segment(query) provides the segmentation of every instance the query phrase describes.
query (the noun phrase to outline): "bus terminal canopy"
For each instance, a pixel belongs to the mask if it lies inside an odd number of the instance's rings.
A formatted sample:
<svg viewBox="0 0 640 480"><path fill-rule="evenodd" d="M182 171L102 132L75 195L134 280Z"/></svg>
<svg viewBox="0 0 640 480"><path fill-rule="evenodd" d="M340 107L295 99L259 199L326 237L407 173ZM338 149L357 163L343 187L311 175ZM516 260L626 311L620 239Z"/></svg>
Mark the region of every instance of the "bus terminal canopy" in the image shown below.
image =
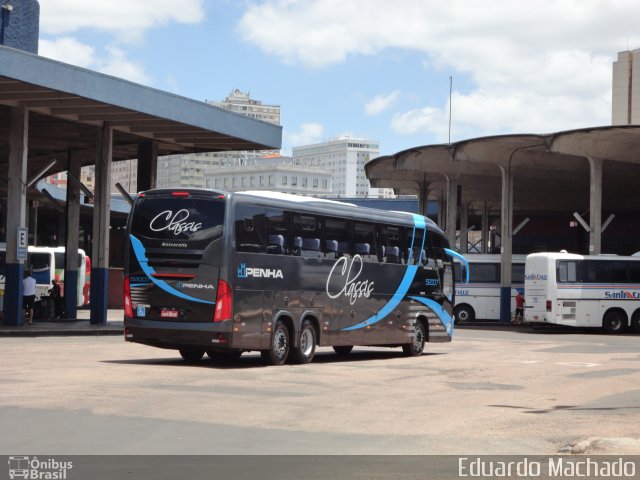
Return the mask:
<svg viewBox="0 0 640 480"><path fill-rule="evenodd" d="M113 161L138 158L138 191L154 187L158 155L216 151L280 149L282 127L228 111L212 105L6 47L0 46L0 196L7 201L2 208L2 221L6 228L6 288L4 300L5 324L20 325L22 321L22 281L24 262L19 246L25 242L27 191L41 176L63 171L68 171L66 221L66 252L78 250L79 186L80 167L95 164L95 181L91 260L91 323L106 323L107 316L111 166ZM66 255L65 288L74 289L78 266L74 255ZM66 292L68 317L75 318L74 291Z"/></svg>
<svg viewBox="0 0 640 480"><path fill-rule="evenodd" d="M150 141L155 143L158 155L211 151L277 149L281 144L281 127L253 119L201 102L136 84L128 81L55 61L21 51L0 46L0 169L6 172L9 144L8 136L10 107L24 106L29 110L28 157L28 176L35 174L54 159L59 160L49 173L66 170L66 162L61 161L70 149L80 153L82 165L93 164L96 144L96 129L106 121L113 127L112 161L137 158L139 144Z"/></svg>
<svg viewBox="0 0 640 480"><path fill-rule="evenodd" d="M439 199L441 207L439 226L444 229L451 244L455 246L457 231L457 212L460 211L460 246L463 253L467 252L470 211L479 211L482 218L482 253L488 253L489 210L498 210L500 219L501 283L501 319L508 322L510 308L512 240L521 225L513 225L513 215L540 215L566 212L570 217L579 220L589 237L588 254L601 254L602 232L616 212L640 215L640 204L634 195L640 183L640 125L626 125L573 130L544 135L518 134L484 137L447 144L421 146L371 160L364 168L373 188L392 188L398 193L419 195L421 212L426 212L427 199ZM602 219L604 211L610 216Z"/></svg>

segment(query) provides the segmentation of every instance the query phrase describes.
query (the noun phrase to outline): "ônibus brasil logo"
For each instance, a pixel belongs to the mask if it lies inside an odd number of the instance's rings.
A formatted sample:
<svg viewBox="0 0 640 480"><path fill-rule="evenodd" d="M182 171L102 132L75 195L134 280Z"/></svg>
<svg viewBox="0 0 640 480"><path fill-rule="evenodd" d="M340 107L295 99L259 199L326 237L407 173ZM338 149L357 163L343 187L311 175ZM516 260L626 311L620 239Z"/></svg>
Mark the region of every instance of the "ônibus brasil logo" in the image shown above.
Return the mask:
<svg viewBox="0 0 640 480"><path fill-rule="evenodd" d="M272 278L276 279L278 278L282 279L283 275L282 270L278 269L258 268L247 267L245 263L241 263L237 270L238 278Z"/></svg>
<svg viewBox="0 0 640 480"><path fill-rule="evenodd" d="M30 479L65 480L68 478L67 471L73 469L73 462L69 461L60 461L52 458L42 459L38 459L38 457L20 456L9 456L8 462L9 474L9 478L12 480L16 478Z"/></svg>

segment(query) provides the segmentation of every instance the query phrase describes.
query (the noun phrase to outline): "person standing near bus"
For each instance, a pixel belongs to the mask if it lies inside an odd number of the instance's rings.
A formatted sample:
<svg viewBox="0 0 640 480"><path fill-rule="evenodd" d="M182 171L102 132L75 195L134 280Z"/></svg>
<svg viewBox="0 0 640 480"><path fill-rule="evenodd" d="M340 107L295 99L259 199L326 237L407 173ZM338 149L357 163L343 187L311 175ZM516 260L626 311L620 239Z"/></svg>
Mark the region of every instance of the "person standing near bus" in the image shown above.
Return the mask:
<svg viewBox="0 0 640 480"><path fill-rule="evenodd" d="M29 312L27 325L31 325L33 320L33 309L35 301L36 293L36 281L31 275L31 270L25 270L24 275L25 277L23 281L23 317L27 318L26 317L26 312Z"/></svg>
<svg viewBox="0 0 640 480"><path fill-rule="evenodd" d="M515 313L514 324L519 325L523 323L524 305L525 301L522 290L518 288L517 293L515 298L516 304L516 309Z"/></svg>

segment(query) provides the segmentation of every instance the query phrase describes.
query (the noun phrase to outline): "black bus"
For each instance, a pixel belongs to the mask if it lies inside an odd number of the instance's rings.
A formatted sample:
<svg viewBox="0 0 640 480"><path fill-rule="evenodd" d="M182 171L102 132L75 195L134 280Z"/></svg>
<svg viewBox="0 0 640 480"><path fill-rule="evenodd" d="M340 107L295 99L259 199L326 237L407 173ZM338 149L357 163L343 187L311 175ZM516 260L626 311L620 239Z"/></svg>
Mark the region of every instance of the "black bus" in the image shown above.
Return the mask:
<svg viewBox="0 0 640 480"><path fill-rule="evenodd" d="M370 209L335 201L268 192L243 192L229 193L198 189L157 189L138 194L128 220L124 286L125 340L178 351L186 361L199 361L205 352L212 358L237 358L245 351L260 351L266 361L279 366L288 359L300 364L312 361L317 346L331 346L339 354L348 354L354 345L402 347L407 356L421 355L425 342L450 342L452 336L454 295L453 256L463 258L451 250L442 231L429 219L419 215Z"/></svg>

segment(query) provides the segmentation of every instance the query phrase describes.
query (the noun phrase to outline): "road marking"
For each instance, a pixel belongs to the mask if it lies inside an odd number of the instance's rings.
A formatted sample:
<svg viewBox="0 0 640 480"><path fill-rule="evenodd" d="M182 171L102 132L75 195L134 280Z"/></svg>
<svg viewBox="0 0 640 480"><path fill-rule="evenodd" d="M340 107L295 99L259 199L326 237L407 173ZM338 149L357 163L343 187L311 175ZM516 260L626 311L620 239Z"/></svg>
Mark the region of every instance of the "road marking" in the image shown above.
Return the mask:
<svg viewBox="0 0 640 480"><path fill-rule="evenodd" d="M581 362L558 362L557 365L567 366L574 367L585 367L589 368L597 366L601 366L602 364L597 363Z"/></svg>

